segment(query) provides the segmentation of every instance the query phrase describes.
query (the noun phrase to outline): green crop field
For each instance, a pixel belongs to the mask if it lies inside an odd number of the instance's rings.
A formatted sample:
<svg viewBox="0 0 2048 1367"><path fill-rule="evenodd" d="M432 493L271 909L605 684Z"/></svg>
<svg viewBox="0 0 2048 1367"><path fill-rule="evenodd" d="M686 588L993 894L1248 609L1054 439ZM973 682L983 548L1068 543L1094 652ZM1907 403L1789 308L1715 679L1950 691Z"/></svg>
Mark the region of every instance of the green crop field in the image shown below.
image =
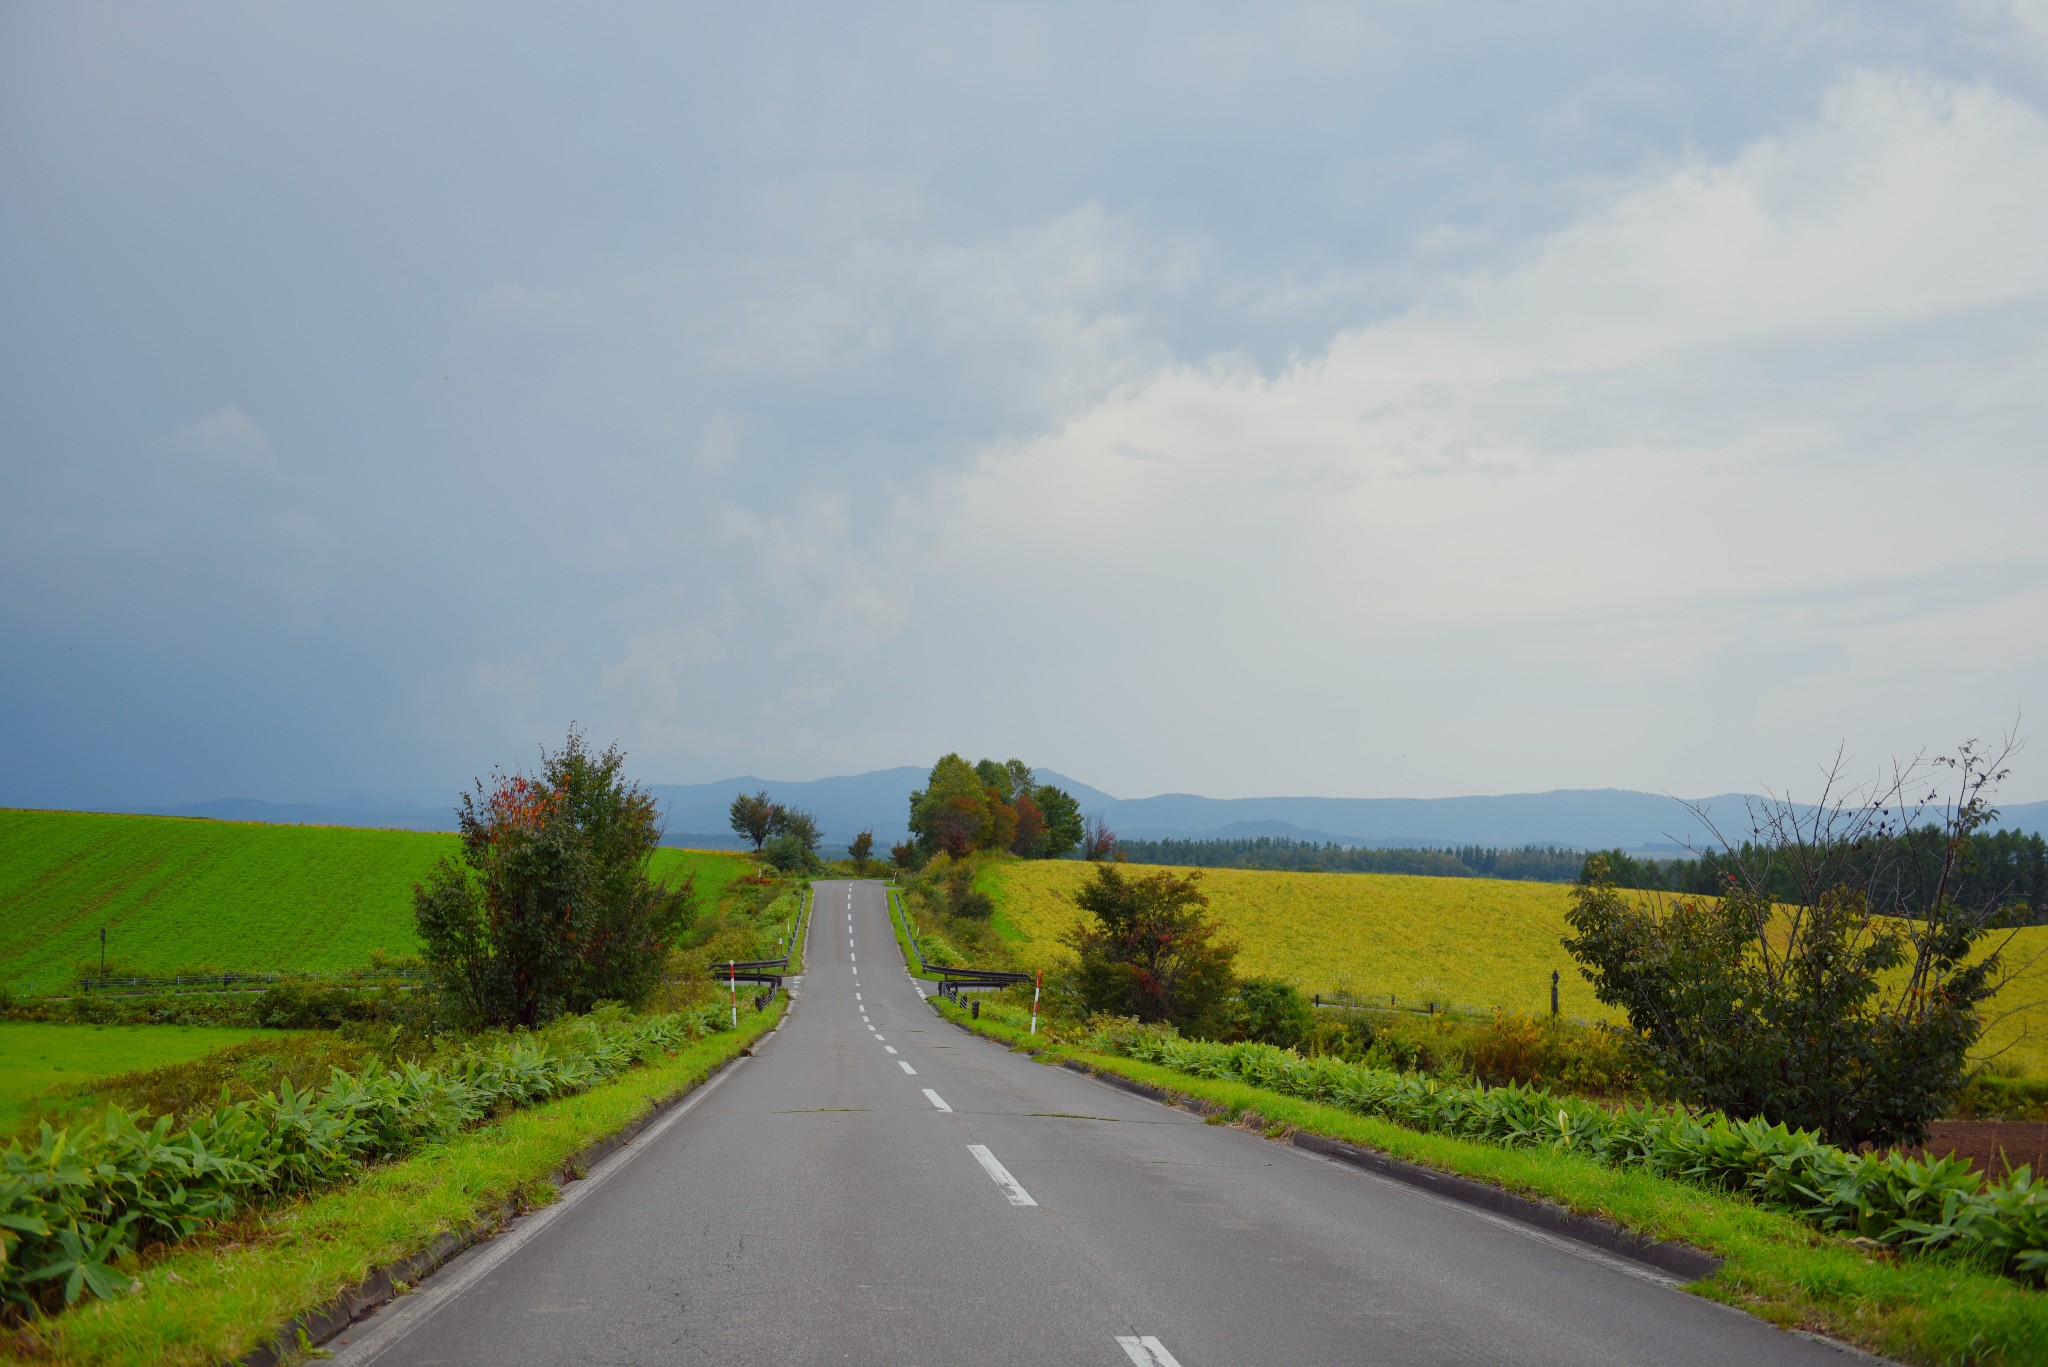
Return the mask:
<svg viewBox="0 0 2048 1367"><path fill-rule="evenodd" d="M127 1072L190 1060L266 1033L253 1029L165 1026L93 1026L9 1022L0 1024L0 1136L10 1133L19 1122L29 1100L40 1093Z"/></svg>
<svg viewBox="0 0 2048 1367"><path fill-rule="evenodd" d="M109 963L134 972L167 973L196 968L245 971L337 971L363 965L374 950L401 956L417 952L410 888L441 858L458 848L452 834L0 809L0 984L53 987L99 957L99 930L106 927ZM712 906L727 884L750 867L741 855L663 849L654 856L654 872L666 882L695 872L701 905Z"/></svg>
<svg viewBox="0 0 2048 1367"><path fill-rule="evenodd" d="M1601 1005L1562 947L1569 888L1559 884L1396 875L1201 869L1212 913L1239 948L1238 970L1245 975L1284 978L1306 992L1398 996L1405 1005L1432 1000L1473 1008L1548 1012L1551 971L1559 970L1561 1013L1588 1020L1619 1019L1619 1014ZM1090 866L1073 860L996 863L982 877L1020 961L1045 968L1065 952L1056 937L1080 917L1070 898L1090 875ZM1991 1005L1985 1050L2004 1050L2035 1076L2048 1075L2048 926L2020 930L2009 954L2021 973Z"/></svg>

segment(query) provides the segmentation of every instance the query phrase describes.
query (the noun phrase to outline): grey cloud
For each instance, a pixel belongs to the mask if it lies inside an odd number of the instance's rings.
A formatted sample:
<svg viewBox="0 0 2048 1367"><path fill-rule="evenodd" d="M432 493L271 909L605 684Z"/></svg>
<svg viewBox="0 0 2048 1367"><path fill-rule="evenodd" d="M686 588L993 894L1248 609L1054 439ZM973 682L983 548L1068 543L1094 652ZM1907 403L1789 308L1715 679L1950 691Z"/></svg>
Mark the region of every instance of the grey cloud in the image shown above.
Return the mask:
<svg viewBox="0 0 2048 1367"><path fill-rule="evenodd" d="M1475 12L1207 7L524 11L493 6L134 10L87 4L0 13L0 475L1 802L302 798L366 789L438 793L580 717L664 780L750 769L800 773L895 764L957 745L1029 754L1119 789L1333 785L1321 742L1228 746L1197 774L1179 737L1216 725L1217 697L1118 639L1133 616L1213 631L1203 594L1313 601L1332 590L1301 560L1233 558L1297 516L1285 489L1339 497L1364 477L1350 458L1282 463L1248 438L1227 519L1165 485L1155 512L1100 519L1102 470L1084 467L1018 544L950 546L947 528L901 521L952 481L1184 366L1254 385L1358 330L1445 296L1678 167L1726 161L1809 121L1856 70L1896 71L2040 104L2044 77L2012 12L1837 4ZM1970 439L1995 452L2037 415L2009 363L1972 365L1988 349L2038 347L2042 324L2026 301L2001 300L1908 326L1741 342L1556 386L1518 378L1475 403L1523 456L1627 439L1718 441L1732 426L1833 424L1803 460L1905 459L1938 435L1957 385L1977 385ZM1314 635L1313 614L1255 619L1225 653L1297 662L1231 678L1302 715L1352 716L1357 673L1402 672L1385 650L1350 657ZM1384 704L1439 719L1487 694L1423 651ZM1091 543L1170 547L1208 534L1223 551L1092 574ZM1513 462L1456 434L1408 460L1457 479ZM1172 470L1183 444L1127 435L1123 466ZM1532 678L1526 709L1555 708L1561 735L1580 709ZM949 685L953 671L995 669L996 693ZM1379 739L1335 722L1365 766Z"/></svg>

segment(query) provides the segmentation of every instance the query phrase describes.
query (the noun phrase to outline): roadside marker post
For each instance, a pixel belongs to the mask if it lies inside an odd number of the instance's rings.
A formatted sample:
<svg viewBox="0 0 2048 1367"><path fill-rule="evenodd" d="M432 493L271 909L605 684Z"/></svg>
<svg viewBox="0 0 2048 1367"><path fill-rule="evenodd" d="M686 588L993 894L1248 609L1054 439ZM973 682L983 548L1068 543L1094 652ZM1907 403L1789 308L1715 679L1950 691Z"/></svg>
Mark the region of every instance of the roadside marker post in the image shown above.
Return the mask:
<svg viewBox="0 0 2048 1367"><path fill-rule="evenodd" d="M1035 1036L1039 1009L1039 1002L1042 989L1042 970L1038 970L1037 976L1034 987L1034 994L1030 1029L1029 1033Z"/></svg>
<svg viewBox="0 0 2048 1367"><path fill-rule="evenodd" d="M731 1019L733 1028L737 1029L736 982L736 962L729 959L729 985L731 993Z"/></svg>

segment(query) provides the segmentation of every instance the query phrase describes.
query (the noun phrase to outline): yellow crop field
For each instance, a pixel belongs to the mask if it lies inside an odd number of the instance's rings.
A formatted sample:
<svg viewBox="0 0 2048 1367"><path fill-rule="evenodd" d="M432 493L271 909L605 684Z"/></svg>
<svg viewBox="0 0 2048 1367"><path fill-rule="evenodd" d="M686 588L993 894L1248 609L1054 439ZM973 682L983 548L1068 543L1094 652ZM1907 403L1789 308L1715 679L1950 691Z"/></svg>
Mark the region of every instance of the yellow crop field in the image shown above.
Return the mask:
<svg viewBox="0 0 2048 1367"><path fill-rule="evenodd" d="M1551 971L1560 972L1560 1012L1585 1020L1619 1019L1619 1014L1600 1004L1562 945L1569 888L1558 884L1395 875L1201 869L1211 911L1237 946L1240 973L1289 980L1304 992L1397 995L1406 1004L1432 1000L1473 1008L1548 1011ZM1048 968L1066 953L1057 936L1080 917L1070 898L1090 875L1090 866L1074 861L1027 861L996 864L983 877L1020 960ZM2022 971L1993 1004L1984 1050L2006 1050L2033 1075L2048 1075L2048 926L2019 931L2008 956Z"/></svg>

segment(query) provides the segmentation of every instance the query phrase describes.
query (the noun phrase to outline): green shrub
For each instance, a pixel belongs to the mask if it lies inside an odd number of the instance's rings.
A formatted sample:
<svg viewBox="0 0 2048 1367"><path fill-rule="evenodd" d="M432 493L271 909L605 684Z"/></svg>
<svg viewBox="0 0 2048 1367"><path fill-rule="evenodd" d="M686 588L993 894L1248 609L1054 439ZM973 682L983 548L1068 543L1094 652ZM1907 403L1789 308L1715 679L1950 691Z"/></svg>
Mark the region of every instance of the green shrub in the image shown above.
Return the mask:
<svg viewBox="0 0 2048 1367"><path fill-rule="evenodd" d="M1279 980L1251 978L1240 980L1238 994L1232 1010L1232 1038L1261 1042L1284 1048L1295 1048L1306 1041L1315 1027L1314 1009L1291 984Z"/></svg>
<svg viewBox="0 0 2048 1367"><path fill-rule="evenodd" d="M1803 1130L1670 1106L1634 1106L1610 1110L1595 1103L1530 1087L1465 1085L1251 1043L1221 1044L1185 1040L1165 1030L1111 1021L1098 1027L1088 1046L1204 1077L1234 1080L1418 1128L1522 1148L1568 1148L1618 1167L1633 1167L1747 1195L1761 1204L1796 1215L1825 1230L1863 1238L1903 1251L1949 1251L2036 1283L2048 1276L2048 1184L2022 1166L2006 1182L1987 1186L1963 1159L1918 1160L1895 1154L1846 1152Z"/></svg>

